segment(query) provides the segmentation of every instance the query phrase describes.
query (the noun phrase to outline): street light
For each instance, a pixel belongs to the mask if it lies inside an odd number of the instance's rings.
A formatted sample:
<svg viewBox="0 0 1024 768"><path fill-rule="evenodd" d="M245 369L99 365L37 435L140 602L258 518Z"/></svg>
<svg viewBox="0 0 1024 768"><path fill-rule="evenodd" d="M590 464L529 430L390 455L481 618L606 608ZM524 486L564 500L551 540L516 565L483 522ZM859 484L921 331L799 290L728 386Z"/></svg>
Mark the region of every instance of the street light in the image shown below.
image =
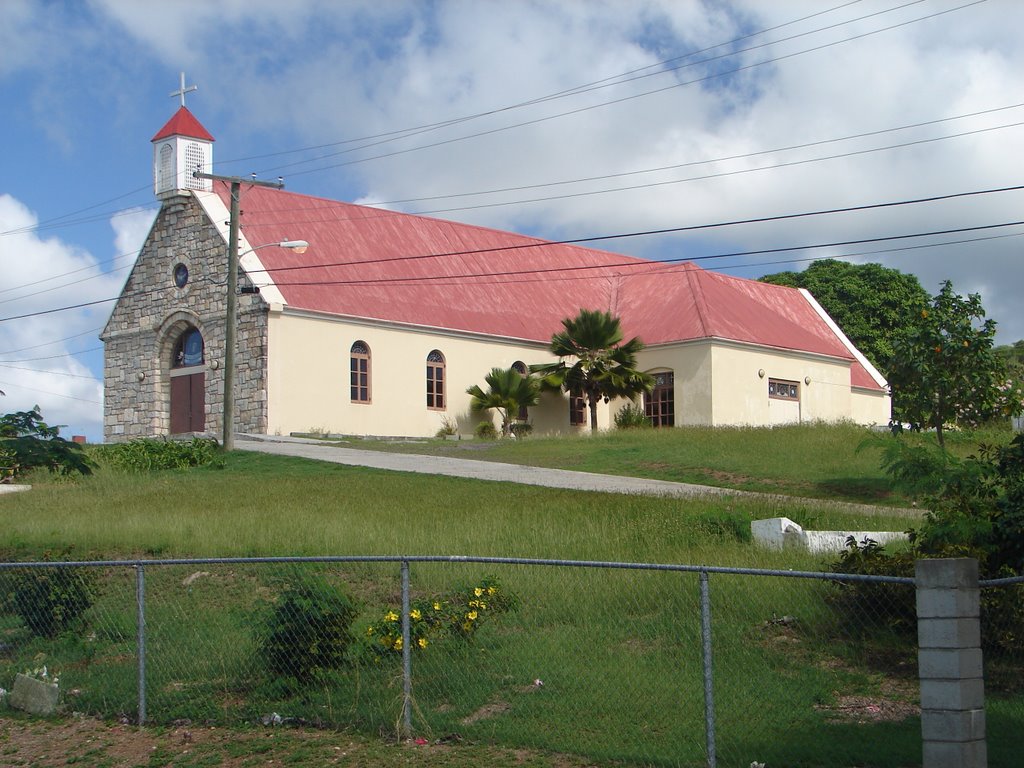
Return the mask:
<svg viewBox="0 0 1024 768"><path fill-rule="evenodd" d="M237 278L239 255L238 251L241 184L279 189L284 187L283 180L279 178L276 182L259 180L254 177L246 178L206 173L196 169L192 177L230 183L230 199L227 288L223 406L222 446L225 451L233 449L234 415L234 380L237 310ZM248 249L244 255L264 247L276 246L287 248L301 255L308 247L308 242L301 240L286 240L278 243L268 243Z"/></svg>
<svg viewBox="0 0 1024 768"><path fill-rule="evenodd" d="M222 446L225 451L233 450L234 440L234 393L238 276L238 265L240 257L265 247L281 247L302 255L310 245L306 240L286 240L275 243L268 243L250 248L242 254L237 254L237 236L230 238L228 264L225 339L222 439Z"/></svg>

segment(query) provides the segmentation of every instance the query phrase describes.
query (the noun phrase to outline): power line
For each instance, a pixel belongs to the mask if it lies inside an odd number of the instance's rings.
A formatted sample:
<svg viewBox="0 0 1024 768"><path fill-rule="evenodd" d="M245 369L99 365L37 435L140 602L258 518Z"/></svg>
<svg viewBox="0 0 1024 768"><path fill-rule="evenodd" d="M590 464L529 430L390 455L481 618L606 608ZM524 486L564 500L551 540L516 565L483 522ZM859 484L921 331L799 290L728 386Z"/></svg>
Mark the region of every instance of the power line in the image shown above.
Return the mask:
<svg viewBox="0 0 1024 768"><path fill-rule="evenodd" d="M294 149L232 159L223 162L228 164L316 150L390 137L403 138L431 130L442 128L574 95L592 90L596 87L610 87L632 81L621 79L678 61L780 29L860 3L863 0L850 0L836 6L789 21L681 55L542 96L504 106L434 122L365 136ZM650 74L662 74L676 69L660 70ZM913 0L918 3L924 0Z"/></svg>
<svg viewBox="0 0 1024 768"><path fill-rule="evenodd" d="M827 139L733 155L711 158L664 166L594 176L485 190L410 198L367 202L361 204L368 206L396 205L417 202L496 194L627 177L737 160L751 159L759 156L802 149L934 125L1024 107L1024 102L1015 104L926 121ZM925 140L930 141L960 137L982 131L1022 125L1020 122ZM863 151L880 151L907 146L906 144L895 144ZM832 159L840 156L835 155L814 159L819 160ZM755 170L763 170L779 166L767 166Z"/></svg>
<svg viewBox="0 0 1024 768"><path fill-rule="evenodd" d="M17 370L50 375L55 375L73 378L95 380L95 377L91 375L84 375L61 371L46 370L22 367L5 363L0 363L0 368L4 368L12 370Z"/></svg>
<svg viewBox="0 0 1024 768"><path fill-rule="evenodd" d="M936 17L982 3L988 0L973 0L967 3L920 17L842 39L724 71L599 103L581 107L547 116L413 147L290 173L294 177L406 154L499 133L593 110L599 108L613 105L678 88L722 78L768 64L774 63L860 39ZM334 156L348 153L356 150L345 150L309 160L275 166L262 170L261 173L277 172L299 165L304 165ZM368 148L373 145L367 145L356 149Z"/></svg>
<svg viewBox="0 0 1024 768"><path fill-rule="evenodd" d="M89 353L102 350L103 346L99 346L73 352L66 352L62 354L16 360L0 360L0 366L8 366L12 364L67 358L72 358Z"/></svg>
<svg viewBox="0 0 1024 768"><path fill-rule="evenodd" d="M548 247L558 245L569 245L609 240L697 231L756 223L766 223L842 213L881 209L1012 191L1024 190L1024 185L1013 186L862 205L727 221L714 223L620 233L552 241L542 240L506 246L436 253L388 257L377 259L278 268L260 271L277 273L300 269L320 269L335 266L363 266L368 264L436 258ZM116 301L119 296L100 300L2 318L0 322L39 316ZM903 236L914 237L1014 225L1019 222L1014 222L980 227L946 230ZM161 288L134 292L132 296L144 295L165 290ZM862 242L889 240L899 238L874 238ZM389 282L408 282L411 278L397 278ZM653 262L635 258L634 263L648 264ZM357 284L359 281L341 281L345 284ZM340 284L320 281L314 284Z"/></svg>
<svg viewBox="0 0 1024 768"><path fill-rule="evenodd" d="M630 82L629 76L726 46L842 9L857 4L863 0L851 0L828 9L817 12L676 57L543 96L485 111L429 124L394 130L383 133L291 150L244 157L224 161L220 164L232 164L244 161L297 153L388 137L405 138L430 130L441 128L484 117L593 90L598 87L608 87ZM71 217L146 190L149 186L143 186L96 204L39 222L35 225L0 232L0 236L94 221L97 217L91 217L73 222L62 221ZM678 70L677 67L648 74L661 74ZM890 11L924 1L913 0ZM842 23L857 21L867 17L859 17ZM745 52L752 49L745 49L727 55ZM108 214L102 214L99 218L105 218Z"/></svg>
<svg viewBox="0 0 1024 768"><path fill-rule="evenodd" d="M448 275L381 278L357 280L309 281L285 283L278 282L276 285L289 287L309 285L404 285L429 281L434 285L454 284L458 281L481 278L558 273L580 272L586 270L645 266L710 260L722 258L834 247L848 245L890 241L1024 225L1024 220L1001 223L889 236L776 248L733 252L700 256L652 260L633 258L626 261L545 269L513 270L483 273L465 273L458 275ZM138 291L107 299L4 318L0 318L0 322L27 318L114 301L124 297L135 297L161 292L164 288ZM656 232L634 233L628 236L662 233L668 230L661 230ZM318 268L326 265L313 265L306 268ZM537 245L550 245L556 243L540 243ZM357 266L359 262L348 262Z"/></svg>
<svg viewBox="0 0 1024 768"><path fill-rule="evenodd" d="M20 389L29 389L38 394L48 395L68 399L94 404L100 405L101 401L58 393L42 390L35 387L27 387L23 385L10 382L0 382L4 387L12 387Z"/></svg>
<svg viewBox="0 0 1024 768"><path fill-rule="evenodd" d="M522 244L436 253L397 256L344 262L335 262L315 265L315 268L364 265L387 262L419 260L449 256L459 256L547 247L555 245L570 245L635 237L696 231L759 223L766 223L819 216L889 208L1014 191L1024 190L1024 184L1005 187L988 189L846 207L816 210L790 214L784 214L695 225L557 240L538 240ZM262 271L277 272L314 268L308 265L287 266Z"/></svg>
<svg viewBox="0 0 1024 768"><path fill-rule="evenodd" d="M311 281L276 283L277 286L289 287L311 285L354 285L407 284L429 282L443 285L454 279L463 280L476 278L501 277L528 274L548 274L623 267L647 266L651 264L693 262L722 258L825 248L906 239L1024 225L1024 220L996 224L957 228L891 236L859 239L815 244L743 251L700 256L671 258L652 261L637 259L626 261L599 264L555 267L543 269L513 270L499 272L467 273L455 275L415 276L350 280Z"/></svg>
<svg viewBox="0 0 1024 768"><path fill-rule="evenodd" d="M0 355L16 354L25 351L42 347L49 346L74 339L97 332L102 330L102 326L100 326L74 335L51 341L11 350L0 352Z"/></svg>

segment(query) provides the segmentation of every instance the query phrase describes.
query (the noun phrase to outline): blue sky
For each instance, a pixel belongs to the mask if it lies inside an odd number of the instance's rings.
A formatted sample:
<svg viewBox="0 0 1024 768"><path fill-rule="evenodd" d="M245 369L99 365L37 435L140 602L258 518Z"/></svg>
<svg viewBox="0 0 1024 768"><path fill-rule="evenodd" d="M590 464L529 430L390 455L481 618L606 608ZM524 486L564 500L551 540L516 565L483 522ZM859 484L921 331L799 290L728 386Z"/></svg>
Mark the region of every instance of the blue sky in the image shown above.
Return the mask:
<svg viewBox="0 0 1024 768"><path fill-rule="evenodd" d="M5 412L40 405L47 420L98 440L102 431L102 355L98 335L113 304L50 311L116 297L155 213L150 139L175 111L179 71L199 89L187 96L189 108L215 137L216 173L284 176L288 189L559 239L687 226L1024 185L1024 49L1019 43L1024 5L1013 0L806 0L703 2L684 0L362 2L358 0L84 1L3 0L0 30L3 162L0 171L0 404ZM654 258L696 256L994 225L1024 219L1024 192L1015 191L912 206L613 241L607 249ZM777 255L702 261L748 277L806 265L806 259L851 255L917 274L929 292L950 278L959 292L980 292L1005 344L1024 337L1018 287L1024 282L1022 226L902 241L926 247L898 251L893 243L796 251L788 265Z"/></svg>

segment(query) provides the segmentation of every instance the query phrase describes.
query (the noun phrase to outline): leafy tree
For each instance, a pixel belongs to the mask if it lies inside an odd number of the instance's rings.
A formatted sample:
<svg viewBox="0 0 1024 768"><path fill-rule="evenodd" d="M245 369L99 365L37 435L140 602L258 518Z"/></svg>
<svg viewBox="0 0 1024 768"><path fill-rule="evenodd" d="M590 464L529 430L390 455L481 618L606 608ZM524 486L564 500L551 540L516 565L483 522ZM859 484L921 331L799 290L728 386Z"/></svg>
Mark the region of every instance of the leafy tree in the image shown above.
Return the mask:
<svg viewBox="0 0 1024 768"><path fill-rule="evenodd" d="M473 385L466 390L471 397L471 409L475 412L496 409L502 418L501 433L506 437L510 434L513 421L522 408L536 405L539 398L539 383L534 376L525 376L513 368L504 369L495 367L484 377L488 388L485 392L479 385Z"/></svg>
<svg viewBox="0 0 1024 768"><path fill-rule="evenodd" d="M761 281L779 285L807 289L861 352L880 370L886 372L894 352L894 344L910 321L914 307L930 298L915 276L874 263L854 264L833 259L816 260L803 272L782 272L764 276Z"/></svg>
<svg viewBox="0 0 1024 768"><path fill-rule="evenodd" d="M561 359L557 362L530 366L532 371L541 375L540 388L547 390L559 390L585 397L589 406L591 430L597 430L597 403L615 397L633 397L642 392L649 392L654 386L654 378L636 368L636 356L643 348L643 342L637 336L624 343L619 319L604 311L581 309L576 317L562 320L564 331L553 335L549 351ZM575 358L575 363L567 364L564 358Z"/></svg>
<svg viewBox="0 0 1024 768"><path fill-rule="evenodd" d="M93 464L78 444L59 437L60 426L49 426L43 421L39 407L35 406L31 411L8 413L0 416L0 451L14 462L12 474L16 476L36 467L44 467L57 474L66 475L77 473L84 475L91 475Z"/></svg>
<svg viewBox="0 0 1024 768"><path fill-rule="evenodd" d="M912 430L935 428L938 444L944 449L943 428L953 422L972 427L992 418L1018 415L1022 411L1021 391L1010 383L1005 362L992 350L996 321L986 318L979 294L972 294L965 298L955 293L950 282L944 281L938 294L926 303L915 307L914 319L903 336L897 339L888 375L894 398L893 425L896 429L905 421Z"/></svg>

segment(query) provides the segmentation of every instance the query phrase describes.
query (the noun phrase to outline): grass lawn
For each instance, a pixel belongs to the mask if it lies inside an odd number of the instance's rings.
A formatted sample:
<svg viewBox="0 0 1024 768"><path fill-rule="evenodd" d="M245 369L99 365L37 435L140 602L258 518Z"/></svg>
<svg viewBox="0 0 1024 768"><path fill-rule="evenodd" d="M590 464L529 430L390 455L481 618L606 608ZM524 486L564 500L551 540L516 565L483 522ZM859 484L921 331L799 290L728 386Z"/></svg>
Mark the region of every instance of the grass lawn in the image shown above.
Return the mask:
<svg viewBox="0 0 1024 768"><path fill-rule="evenodd" d="M869 516L778 499L670 499L598 494L379 471L243 452L226 455L224 467L128 476L105 469L79 482L41 482L29 493L0 497L0 554L4 560L30 560L71 547L74 559L311 555L459 555L674 563L809 570L826 567L818 555L760 550L749 541L749 521L782 514L814 528L906 529L918 519L889 508ZM491 617L471 643L444 636L413 657L414 726L431 745L447 745L432 765L701 765L704 760L699 588L694 574L565 568L412 563L411 578L414 599L446 599L490 574L519 599L519 610ZM909 766L920 762L919 724L914 713L914 645L897 640L886 654L868 654L862 645L845 641L843 618L827 603L828 583L774 577L757 579L713 574L710 579L720 759L728 764ZM361 734L394 734L402 699L399 657L350 666L301 686L269 675L260 651L262 628L296 574L293 567L274 565L183 565L146 568L147 681L149 716L153 722L252 726L270 711L291 717L291 723ZM33 636L14 613L0 614L0 682L41 662L60 669L67 708L103 717L135 713L135 574L128 568L107 568L97 575L98 597L81 627L54 639ZM357 601L356 637L398 603L398 566L392 562L306 566ZM836 440L805 429L774 431L780 451L800 452L787 481L795 487L820 483L829 462L799 447L805 440ZM584 463L610 460L600 455L619 443L611 436L565 441L570 454L595 451ZM485 450L547 453L552 464L556 441L530 439ZM727 449L706 446L705 470L722 471ZM687 450L656 434L670 463ZM990 765L1011 765L1009 752L992 746ZM418 765L418 753L391 753L401 763ZM1012 705L999 714L1012 726L1019 720ZM849 445L833 445L833 452L863 458ZM863 480L852 467L846 473L854 485ZM769 463L741 474L769 473ZM732 441L743 431L728 430L721 439Z"/></svg>
<svg viewBox="0 0 1024 768"><path fill-rule="evenodd" d="M568 437L531 436L521 440L369 440L356 438L342 441L345 446L387 451L432 454L666 480L814 498L887 505L909 505L911 500L896 492L879 466L879 450L859 447L865 440L887 435L851 424L811 424L769 428L715 428L687 427L671 429L619 430ZM1006 431L988 431L980 433L950 433L949 449L964 456L974 450L979 442L1006 442L1013 435ZM927 440L931 437L905 435L907 440Z"/></svg>

